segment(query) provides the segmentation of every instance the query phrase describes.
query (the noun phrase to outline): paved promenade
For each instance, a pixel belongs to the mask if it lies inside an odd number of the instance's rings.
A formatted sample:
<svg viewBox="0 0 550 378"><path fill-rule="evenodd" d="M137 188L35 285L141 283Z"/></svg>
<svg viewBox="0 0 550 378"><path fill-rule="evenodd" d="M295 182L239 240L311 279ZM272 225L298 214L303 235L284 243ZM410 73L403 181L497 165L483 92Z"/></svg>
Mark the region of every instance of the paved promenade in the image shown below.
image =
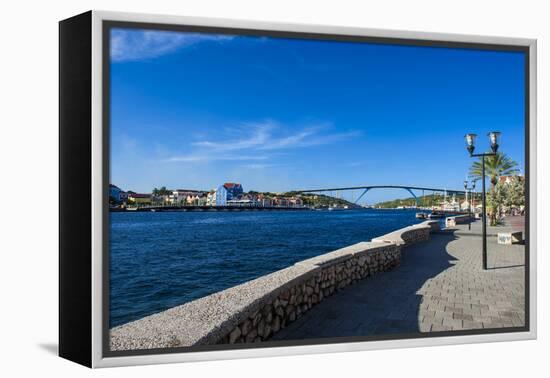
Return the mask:
<svg viewBox="0 0 550 378"><path fill-rule="evenodd" d="M484 272L481 268L481 231L480 222L476 222L469 231L467 225L457 226L454 231L432 234L430 241L414 245L405 249L400 267L361 281L328 298L295 322L274 336L274 340L351 336L364 336L397 333L410 333L509 327L523 327L525 318L524 307L525 282L524 277L524 245L497 245L496 232L510 231L511 227L488 228L488 263L490 270Z"/></svg>

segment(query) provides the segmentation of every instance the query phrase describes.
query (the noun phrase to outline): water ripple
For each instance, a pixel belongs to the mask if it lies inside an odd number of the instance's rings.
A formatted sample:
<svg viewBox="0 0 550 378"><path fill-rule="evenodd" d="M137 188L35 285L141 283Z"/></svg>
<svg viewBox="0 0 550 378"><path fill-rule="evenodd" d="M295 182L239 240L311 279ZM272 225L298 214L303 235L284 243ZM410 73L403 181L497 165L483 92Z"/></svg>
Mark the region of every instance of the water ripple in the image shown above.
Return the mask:
<svg viewBox="0 0 550 378"><path fill-rule="evenodd" d="M362 241L367 241L374 237L417 222L414 211L400 210L355 210L336 212L291 211L257 212L222 212L110 213L110 317L111 327L137 319L227 288L292 265L296 262Z"/></svg>

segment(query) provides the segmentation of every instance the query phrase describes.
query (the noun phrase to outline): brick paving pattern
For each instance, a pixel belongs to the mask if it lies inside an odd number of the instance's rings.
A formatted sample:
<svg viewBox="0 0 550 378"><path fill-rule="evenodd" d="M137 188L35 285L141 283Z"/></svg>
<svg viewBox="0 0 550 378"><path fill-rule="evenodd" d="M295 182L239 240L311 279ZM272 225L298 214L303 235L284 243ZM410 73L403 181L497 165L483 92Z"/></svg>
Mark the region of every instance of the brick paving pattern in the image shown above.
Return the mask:
<svg viewBox="0 0 550 378"><path fill-rule="evenodd" d="M273 340L360 336L392 334L513 327L523 327L525 320L524 302L525 286L524 245L500 245L496 243L496 233L511 230L511 226L488 228L488 265L490 269L484 272L481 268L481 233L480 222L475 222L469 231L467 225L457 226L452 230L431 235L431 240L405 248L400 268L362 280L327 299L274 336Z"/></svg>

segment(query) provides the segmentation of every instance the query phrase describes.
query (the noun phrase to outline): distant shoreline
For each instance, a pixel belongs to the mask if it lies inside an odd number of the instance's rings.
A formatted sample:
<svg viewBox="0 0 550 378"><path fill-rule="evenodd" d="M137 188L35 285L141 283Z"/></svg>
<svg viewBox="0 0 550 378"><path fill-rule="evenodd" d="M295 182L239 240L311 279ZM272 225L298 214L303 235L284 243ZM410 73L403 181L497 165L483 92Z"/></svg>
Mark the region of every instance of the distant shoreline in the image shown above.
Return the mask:
<svg viewBox="0 0 550 378"><path fill-rule="evenodd" d="M235 206L200 206L170 207L164 207L159 207L125 208L109 208L110 212L218 212L241 211L313 211L313 209L306 207L257 207Z"/></svg>

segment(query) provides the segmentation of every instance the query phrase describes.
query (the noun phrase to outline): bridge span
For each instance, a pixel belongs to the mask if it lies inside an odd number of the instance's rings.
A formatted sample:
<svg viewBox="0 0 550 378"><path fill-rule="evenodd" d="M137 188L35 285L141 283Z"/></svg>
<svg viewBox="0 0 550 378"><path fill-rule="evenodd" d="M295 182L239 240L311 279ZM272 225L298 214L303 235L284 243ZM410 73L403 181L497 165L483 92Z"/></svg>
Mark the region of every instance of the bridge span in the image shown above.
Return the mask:
<svg viewBox="0 0 550 378"><path fill-rule="evenodd" d="M432 192L442 192L450 194L460 194L462 195L466 193L464 190L458 190L442 188L435 188L415 186L393 185L369 185L365 186L361 186L328 188L310 189L293 191L299 193L310 193L333 192L350 191L359 190L363 190L360 196L353 202L357 204L364 196L369 190L376 189L403 189L409 192L414 198L418 206L419 201L417 196L413 191Z"/></svg>

